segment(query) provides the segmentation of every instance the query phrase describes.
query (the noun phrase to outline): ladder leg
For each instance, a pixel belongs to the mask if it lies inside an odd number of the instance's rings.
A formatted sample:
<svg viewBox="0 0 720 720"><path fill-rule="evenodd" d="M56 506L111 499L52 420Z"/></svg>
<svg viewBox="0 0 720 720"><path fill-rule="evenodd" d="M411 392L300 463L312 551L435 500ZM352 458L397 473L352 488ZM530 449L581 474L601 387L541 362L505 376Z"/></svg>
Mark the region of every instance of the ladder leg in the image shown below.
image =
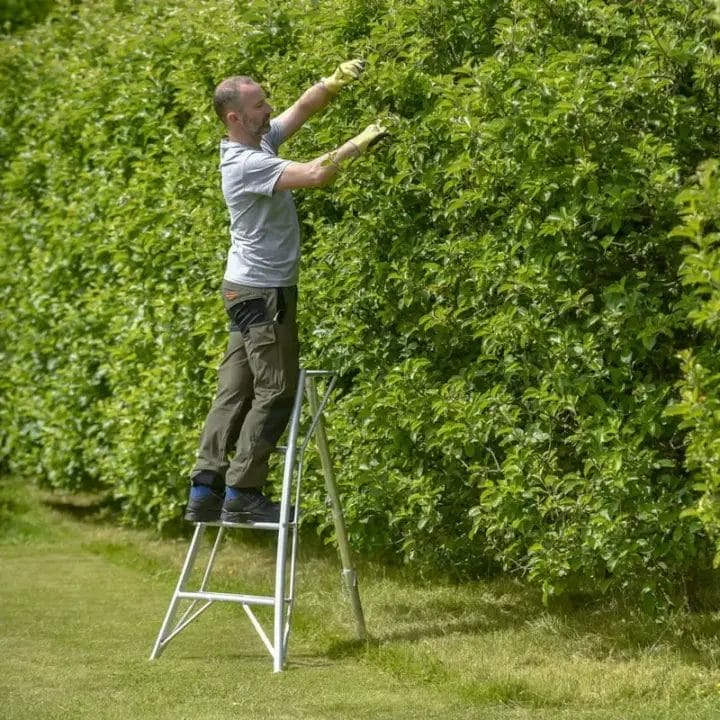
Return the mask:
<svg viewBox="0 0 720 720"><path fill-rule="evenodd" d="M353 567L349 542L329 451L325 427L314 378L309 377L307 383L307 391L309 403L313 416L317 416L317 423L315 429L315 435L324 475L327 494L330 499L339 551L343 568L342 576L351 602L356 621L356 628L359 640L365 640L367 636L365 621L358 588L356 571Z"/></svg>
<svg viewBox="0 0 720 720"><path fill-rule="evenodd" d="M274 638L273 671L278 672L282 671L285 661L287 646L285 628L286 613L285 608L285 597L287 550L292 480L297 450L300 420L304 391L306 371L302 368L299 374L297 390L295 395L289 428L283 475L282 491L276 561L274 616Z"/></svg>
<svg viewBox="0 0 720 720"><path fill-rule="evenodd" d="M192 571L206 526L199 522L196 526L192 540L186 556L183 568L175 590L156 641L151 652L150 659L158 659L164 648L164 640L168 636L172 621L180 599L177 595L183 591Z"/></svg>

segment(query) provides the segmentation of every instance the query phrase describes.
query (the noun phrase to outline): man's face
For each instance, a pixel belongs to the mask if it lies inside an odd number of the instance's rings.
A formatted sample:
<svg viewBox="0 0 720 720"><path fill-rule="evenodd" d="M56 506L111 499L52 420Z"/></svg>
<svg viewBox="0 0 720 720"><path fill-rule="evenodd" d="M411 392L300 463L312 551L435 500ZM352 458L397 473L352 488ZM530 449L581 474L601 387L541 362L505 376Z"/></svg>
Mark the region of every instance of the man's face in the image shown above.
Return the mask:
<svg viewBox="0 0 720 720"><path fill-rule="evenodd" d="M243 106L241 110L237 112L237 121L243 128L248 133L258 138L268 132L270 127L270 119L273 109L267 101L267 98L261 86L257 84L251 84L243 87L242 95L243 99Z"/></svg>

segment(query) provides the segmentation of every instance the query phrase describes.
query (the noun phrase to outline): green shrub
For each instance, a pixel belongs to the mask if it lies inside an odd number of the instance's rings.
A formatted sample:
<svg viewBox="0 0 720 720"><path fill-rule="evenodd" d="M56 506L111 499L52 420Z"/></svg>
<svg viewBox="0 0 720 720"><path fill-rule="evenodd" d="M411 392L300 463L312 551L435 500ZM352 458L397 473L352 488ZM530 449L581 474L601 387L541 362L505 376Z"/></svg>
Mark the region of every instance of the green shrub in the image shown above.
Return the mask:
<svg viewBox="0 0 720 720"><path fill-rule="evenodd" d="M688 291L682 304L695 331L692 346L682 350L683 377L679 384L681 398L668 409L669 414L681 418L683 427L687 429L685 463L693 478L695 490L701 493L698 504L687 511L687 515L700 518L720 549L720 512L720 247L720 168L716 159L701 166L696 183L679 196L683 223L673 230L673 235L686 241L683 251L684 259L679 272ZM720 564L720 550L714 561Z"/></svg>
<svg viewBox="0 0 720 720"><path fill-rule="evenodd" d="M672 595L676 581L708 567L707 513L693 514L700 491L706 508L716 492L703 467L718 428L688 405L687 392L714 393L711 330L689 311L705 297L673 227L679 223L675 198L717 146L720 69L709 3L608 3L597 0L420 1L374 0L123 3L83 3L60 2L46 23L3 39L0 151L3 307L1 438L5 466L58 488L102 489L120 502L125 522L169 525L179 516L200 425L210 402L226 329L217 292L226 253L227 229L216 169L219 129L208 102L215 82L230 74L251 73L269 89L279 110L346 56L370 60L361 85L344 93L285 148L287 156L306 160L339 143L379 115L389 115L393 140L358 162L329 191L297 193L304 234L301 320L304 364L334 368L343 374L330 428L353 544L368 553L401 559L418 569L472 576L496 567L528 576L550 594L573 590L633 592L653 602ZM319 474L310 472L306 519L329 533ZM665 412L685 371L683 416Z"/></svg>
<svg viewBox="0 0 720 720"><path fill-rule="evenodd" d="M0 0L0 33L8 34L33 25L45 19L55 4L55 0Z"/></svg>

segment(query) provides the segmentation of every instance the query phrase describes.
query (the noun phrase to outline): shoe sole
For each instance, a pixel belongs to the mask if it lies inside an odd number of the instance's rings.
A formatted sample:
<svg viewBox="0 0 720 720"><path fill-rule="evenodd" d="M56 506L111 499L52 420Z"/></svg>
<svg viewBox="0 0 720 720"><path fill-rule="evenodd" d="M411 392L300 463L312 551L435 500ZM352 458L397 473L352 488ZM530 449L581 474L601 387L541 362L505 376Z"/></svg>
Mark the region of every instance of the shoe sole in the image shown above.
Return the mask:
<svg viewBox="0 0 720 720"><path fill-rule="evenodd" d="M252 511L240 512L231 512L223 511L220 517L220 522L235 523L280 523L279 514L269 515L264 515L260 513L253 513ZM293 519L293 515L291 512L289 519L292 523Z"/></svg>
<svg viewBox="0 0 720 720"><path fill-rule="evenodd" d="M220 516L220 522L240 524L251 522L261 522L257 518L253 517L251 513L244 511L227 511L223 510Z"/></svg>
<svg viewBox="0 0 720 720"><path fill-rule="evenodd" d="M203 523L216 522L220 521L220 517L219 513L195 513L187 512L184 517L186 521L198 523L203 522Z"/></svg>

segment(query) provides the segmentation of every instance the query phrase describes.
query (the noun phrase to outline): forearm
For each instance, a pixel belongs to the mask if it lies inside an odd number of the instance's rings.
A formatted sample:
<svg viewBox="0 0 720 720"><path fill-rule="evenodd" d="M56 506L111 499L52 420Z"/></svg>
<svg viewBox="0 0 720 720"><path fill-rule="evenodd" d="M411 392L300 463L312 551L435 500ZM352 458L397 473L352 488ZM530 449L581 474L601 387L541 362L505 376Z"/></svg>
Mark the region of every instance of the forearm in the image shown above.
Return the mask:
<svg viewBox="0 0 720 720"><path fill-rule="evenodd" d="M328 90L323 82L319 81L304 92L297 102L300 108L309 116L318 112L326 108L333 95Z"/></svg>
<svg viewBox="0 0 720 720"><path fill-rule="evenodd" d="M386 129L380 125L374 124L369 126L361 133L334 150L315 159L310 164L314 166L320 177L319 185L325 185L333 181L340 170L342 164L359 156L370 146L386 135Z"/></svg>
<svg viewBox="0 0 720 720"><path fill-rule="evenodd" d="M341 169L341 164L353 158L357 157L360 153L357 147L351 141L347 141L342 145L330 152L324 154L309 162L308 165L312 168L311 172L314 177L313 185L318 186L328 185L334 181Z"/></svg>
<svg viewBox="0 0 720 720"><path fill-rule="evenodd" d="M322 165L329 165L334 166L337 171L342 163L350 159L357 157L361 154L357 146L352 141L348 140L342 145L330 152L324 154L313 161Z"/></svg>
<svg viewBox="0 0 720 720"><path fill-rule="evenodd" d="M361 155L365 150L387 134L386 130L381 124L371 124L359 134L333 150L305 163L290 162L276 183L275 190L289 190L313 187L320 187L330 184L341 170L341 165Z"/></svg>
<svg viewBox="0 0 720 720"><path fill-rule="evenodd" d="M278 116L277 120L283 128L283 139L286 140L294 135L310 116L324 109L332 98L347 84L356 80L362 72L364 64L361 60L353 60L340 65L333 74L323 79L306 90L294 104Z"/></svg>
<svg viewBox="0 0 720 720"><path fill-rule="evenodd" d="M358 79L364 68L364 60L352 60L340 65L334 73L315 84L303 93L298 102L301 107L305 108L308 114L313 114L325 108L333 97L347 84Z"/></svg>

